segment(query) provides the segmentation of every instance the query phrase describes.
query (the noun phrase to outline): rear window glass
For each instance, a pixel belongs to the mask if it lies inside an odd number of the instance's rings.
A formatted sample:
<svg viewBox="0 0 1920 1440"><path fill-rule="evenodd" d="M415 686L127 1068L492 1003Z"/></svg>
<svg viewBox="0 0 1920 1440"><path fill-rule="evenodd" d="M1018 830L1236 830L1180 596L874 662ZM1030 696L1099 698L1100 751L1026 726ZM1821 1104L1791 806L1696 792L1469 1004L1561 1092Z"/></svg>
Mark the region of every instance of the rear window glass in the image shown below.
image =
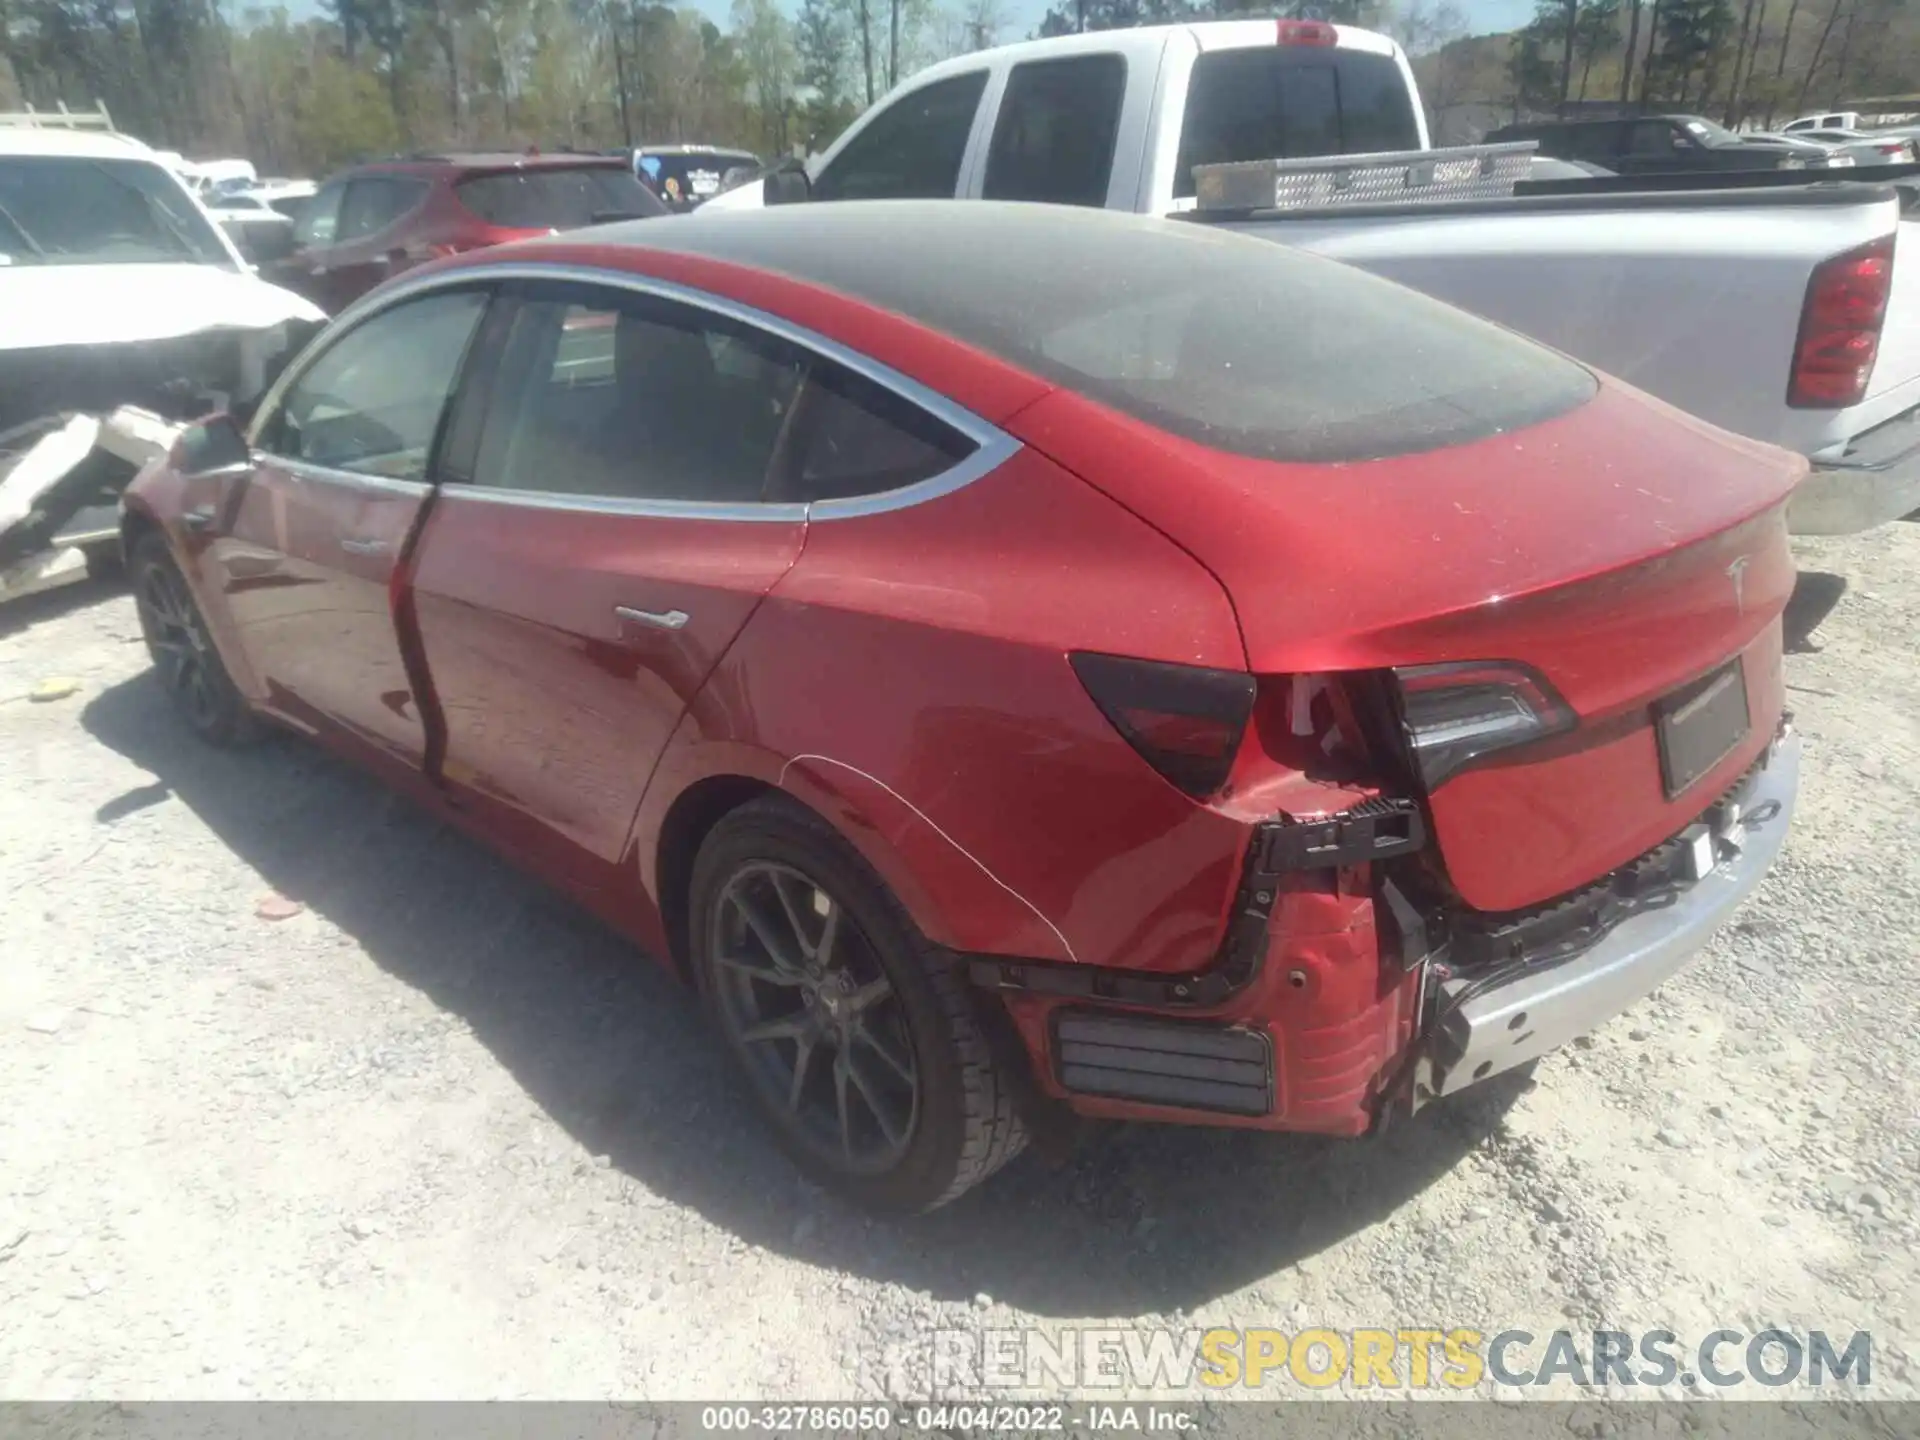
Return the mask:
<svg viewBox="0 0 1920 1440"><path fill-rule="evenodd" d="M696 152L641 156L638 163L658 188L664 189L670 179L682 197L705 198L718 192L722 180L728 171L740 167L759 168L759 161L751 154L726 152Z"/></svg>
<svg viewBox="0 0 1920 1440"><path fill-rule="evenodd" d="M1406 81L1392 57L1354 50L1278 48L1228 49L1204 54L1193 63L1173 193L1177 198L1195 195L1194 166L1332 154L1413 150L1421 144Z"/></svg>
<svg viewBox="0 0 1920 1440"><path fill-rule="evenodd" d="M507 229L570 229L622 217L656 216L665 213L665 206L626 169L606 166L590 168L544 168L469 177L456 183L456 193L462 205L481 220Z"/></svg>
<svg viewBox="0 0 1920 1440"><path fill-rule="evenodd" d="M1356 461L1441 448L1532 424L1572 409L1592 396L1597 384L1584 368L1528 339L1365 272L1280 244L1203 225L1085 209L983 202L961 205L788 206L745 215L691 217L672 226L640 226L633 240L786 272L895 311L1179 436L1237 454L1282 461Z"/></svg>

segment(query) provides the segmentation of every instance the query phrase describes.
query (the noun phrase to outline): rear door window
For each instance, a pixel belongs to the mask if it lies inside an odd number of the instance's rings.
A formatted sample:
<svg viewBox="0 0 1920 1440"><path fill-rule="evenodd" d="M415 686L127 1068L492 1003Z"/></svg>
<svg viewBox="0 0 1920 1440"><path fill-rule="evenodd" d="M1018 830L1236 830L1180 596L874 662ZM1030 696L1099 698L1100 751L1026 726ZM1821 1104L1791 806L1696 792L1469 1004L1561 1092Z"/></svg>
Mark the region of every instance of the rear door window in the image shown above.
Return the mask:
<svg viewBox="0 0 1920 1440"><path fill-rule="evenodd" d="M961 165L988 74L983 69L927 85L896 100L858 133L812 184L813 198L825 200L926 198L952 198L956 194Z"/></svg>
<svg viewBox="0 0 1920 1440"><path fill-rule="evenodd" d="M626 167L596 167L532 169L471 176L456 183L455 194L463 207L482 221L502 228L543 230L579 228L610 219L656 216L665 213L665 207Z"/></svg>
<svg viewBox="0 0 1920 1440"><path fill-rule="evenodd" d="M1176 199L1195 195L1194 167L1202 165L1326 155L1414 150L1419 147L1419 131L1407 85L1396 62L1389 56L1343 48L1239 48L1203 54L1193 63L1173 191Z"/></svg>
<svg viewBox="0 0 1920 1440"><path fill-rule="evenodd" d="M473 483L507 490L608 498L742 504L764 500L769 467L804 370L804 355L791 344L730 319L649 296L585 286L532 284L520 288L520 304L503 349L480 442Z"/></svg>
<svg viewBox="0 0 1920 1440"><path fill-rule="evenodd" d="M1009 73L988 157L983 192L985 198L1100 206L1105 203L1127 76L1125 59L1116 53L1018 64Z"/></svg>

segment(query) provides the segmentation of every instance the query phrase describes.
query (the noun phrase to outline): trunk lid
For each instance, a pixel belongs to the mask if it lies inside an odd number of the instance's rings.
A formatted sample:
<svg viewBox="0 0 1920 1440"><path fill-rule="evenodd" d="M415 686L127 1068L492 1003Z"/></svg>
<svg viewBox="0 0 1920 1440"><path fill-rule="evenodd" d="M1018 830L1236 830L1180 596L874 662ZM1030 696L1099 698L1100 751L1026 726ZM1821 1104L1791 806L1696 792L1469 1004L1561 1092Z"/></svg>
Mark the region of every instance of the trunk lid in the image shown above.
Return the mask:
<svg viewBox="0 0 1920 1440"><path fill-rule="evenodd" d="M1102 409L1112 424L1086 424L1088 400L1057 391L1018 417L1014 429L1186 546L1222 580L1238 613L1251 670L1264 676L1318 674L1464 661L1520 661L1544 677L1577 717L1571 732L1503 753L1444 781L1428 799L1442 857L1452 883L1469 905L1492 912L1526 908L1590 882L1679 832L1755 760L1773 734L1782 706L1779 617L1795 582L1783 506L1806 466L1801 458L1718 430L1616 382L1606 381L1590 402L1531 428L1415 455L1352 464L1302 465L1250 459L1198 446ZM1749 720L1743 739L1677 795L1666 795L1651 706L1737 656L1742 662Z"/></svg>

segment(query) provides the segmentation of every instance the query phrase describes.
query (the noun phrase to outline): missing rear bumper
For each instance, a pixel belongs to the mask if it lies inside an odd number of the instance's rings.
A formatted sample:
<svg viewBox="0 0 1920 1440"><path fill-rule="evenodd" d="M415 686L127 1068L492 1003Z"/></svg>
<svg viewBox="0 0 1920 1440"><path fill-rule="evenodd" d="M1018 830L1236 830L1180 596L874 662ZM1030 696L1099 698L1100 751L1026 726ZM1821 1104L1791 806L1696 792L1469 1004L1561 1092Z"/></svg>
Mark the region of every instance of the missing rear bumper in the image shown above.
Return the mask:
<svg viewBox="0 0 1920 1440"><path fill-rule="evenodd" d="M1594 945L1557 964L1516 964L1487 973L1452 976L1436 985L1434 1017L1414 1071L1413 1109L1539 1057L1598 1027L1681 970L1765 877L1784 842L1797 792L1800 741L1790 730L1777 739L1743 804L1740 820L1726 834L1707 837L1719 853L1719 863L1666 904L1627 915Z"/></svg>

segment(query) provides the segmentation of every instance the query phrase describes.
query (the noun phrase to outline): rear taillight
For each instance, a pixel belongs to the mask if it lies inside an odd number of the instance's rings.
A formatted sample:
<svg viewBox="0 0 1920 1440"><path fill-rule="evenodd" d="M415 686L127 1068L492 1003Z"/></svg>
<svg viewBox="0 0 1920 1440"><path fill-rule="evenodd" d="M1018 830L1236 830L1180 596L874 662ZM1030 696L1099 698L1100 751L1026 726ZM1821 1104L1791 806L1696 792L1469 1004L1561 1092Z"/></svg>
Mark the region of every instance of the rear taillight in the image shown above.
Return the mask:
<svg viewBox="0 0 1920 1440"><path fill-rule="evenodd" d="M1876 146L1877 152L1884 155L1901 155L1907 153L1908 147L1905 143L1882 143Z"/></svg>
<svg viewBox="0 0 1920 1440"><path fill-rule="evenodd" d="M1424 786L1429 793L1450 777L1493 754L1573 728L1575 716L1546 681L1526 667L1508 662L1458 662L1396 669L1402 722Z"/></svg>
<svg viewBox="0 0 1920 1440"><path fill-rule="evenodd" d="M1327 22L1315 20L1281 19L1277 22L1276 42L1281 45L1318 46L1335 46L1339 40L1335 26Z"/></svg>
<svg viewBox="0 0 1920 1440"><path fill-rule="evenodd" d="M1820 263L1813 272L1804 301L1787 401L1790 408L1848 408L1865 399L1890 294L1894 259L1894 239L1889 236Z"/></svg>
<svg viewBox="0 0 1920 1440"><path fill-rule="evenodd" d="M1128 743L1163 777L1189 795L1200 799L1218 791L1228 777L1253 705L1257 686L1251 674L1145 661L1085 652L1070 655L1071 666L1095 703Z"/></svg>

